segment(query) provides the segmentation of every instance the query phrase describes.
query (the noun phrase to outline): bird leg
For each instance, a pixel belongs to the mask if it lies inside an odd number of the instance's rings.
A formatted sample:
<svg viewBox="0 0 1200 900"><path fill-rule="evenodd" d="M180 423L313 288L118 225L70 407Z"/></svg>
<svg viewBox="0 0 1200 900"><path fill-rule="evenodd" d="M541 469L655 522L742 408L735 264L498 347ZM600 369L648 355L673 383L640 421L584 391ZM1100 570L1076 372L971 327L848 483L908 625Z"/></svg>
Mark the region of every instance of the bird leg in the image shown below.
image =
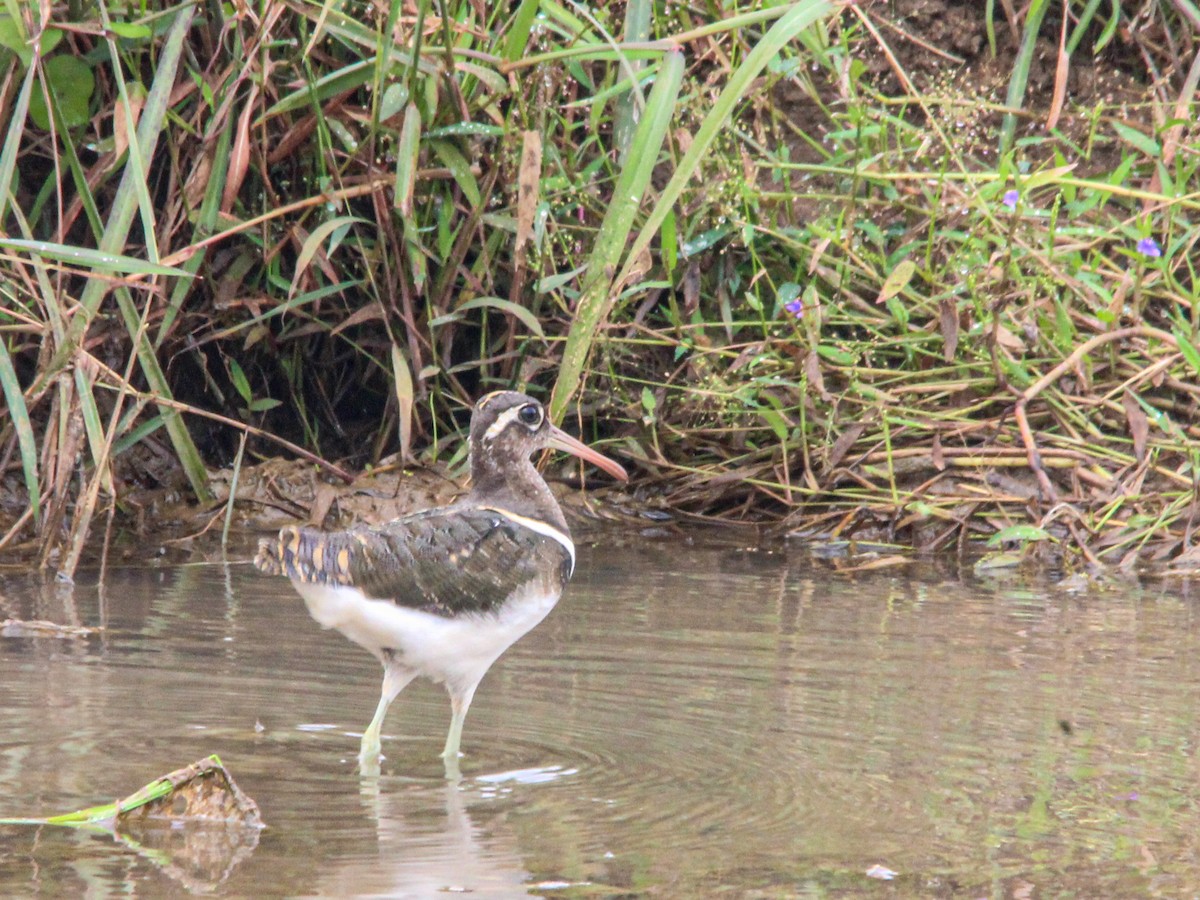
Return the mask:
<svg viewBox="0 0 1200 900"><path fill-rule="evenodd" d="M398 695L415 677L415 673L396 664L390 652L385 651L384 664L385 671L380 698L374 717L363 734L359 754L360 767L366 768L371 763L377 764L381 754L381 731L386 714L391 703Z"/></svg>
<svg viewBox="0 0 1200 900"><path fill-rule="evenodd" d="M447 684L447 689L450 694L452 706L452 718L442 756L448 768L452 760L457 769L462 730L466 715L478 683L478 681L464 690L456 690Z"/></svg>

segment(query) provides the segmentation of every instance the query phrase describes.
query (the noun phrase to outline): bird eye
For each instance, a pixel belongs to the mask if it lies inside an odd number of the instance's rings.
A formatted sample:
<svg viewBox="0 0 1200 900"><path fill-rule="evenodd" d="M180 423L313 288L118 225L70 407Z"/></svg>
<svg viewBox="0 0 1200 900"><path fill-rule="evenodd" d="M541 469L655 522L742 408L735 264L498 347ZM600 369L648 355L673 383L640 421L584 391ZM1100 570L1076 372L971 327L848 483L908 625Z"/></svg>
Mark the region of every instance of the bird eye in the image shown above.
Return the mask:
<svg viewBox="0 0 1200 900"><path fill-rule="evenodd" d="M539 426L542 420L542 412L539 406L532 404L527 404L519 410L518 417L522 423L532 428Z"/></svg>

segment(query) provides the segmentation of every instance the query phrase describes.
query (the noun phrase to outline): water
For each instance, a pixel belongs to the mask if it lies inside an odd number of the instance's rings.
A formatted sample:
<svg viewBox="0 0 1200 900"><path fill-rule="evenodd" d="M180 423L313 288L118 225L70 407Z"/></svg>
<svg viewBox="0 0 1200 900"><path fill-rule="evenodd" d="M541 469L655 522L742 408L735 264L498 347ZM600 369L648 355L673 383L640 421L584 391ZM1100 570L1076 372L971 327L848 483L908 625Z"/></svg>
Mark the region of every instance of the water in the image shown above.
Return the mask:
<svg viewBox="0 0 1200 900"><path fill-rule="evenodd" d="M0 896L203 892L229 896L345 896L434 897L462 890L479 897L845 897L1186 896L1200 891L1200 813L1197 809L1200 618L1186 583L1071 592L1034 577L979 582L933 562L915 562L905 571L839 574L798 547L773 551L640 537L582 546L575 580L551 618L507 653L484 680L466 724L461 784L446 784L439 756L450 712L443 690L418 681L394 703L385 728L383 775L364 781L354 772L358 738L375 708L380 672L370 655L312 622L286 582L261 578L246 564L167 565L111 570L102 588L84 574L75 588L11 577L0 584L0 615L106 627L99 637L0 637L0 816L46 816L109 801L214 751L261 808L266 830L219 837L182 828L133 838L49 828L0 827Z"/></svg>

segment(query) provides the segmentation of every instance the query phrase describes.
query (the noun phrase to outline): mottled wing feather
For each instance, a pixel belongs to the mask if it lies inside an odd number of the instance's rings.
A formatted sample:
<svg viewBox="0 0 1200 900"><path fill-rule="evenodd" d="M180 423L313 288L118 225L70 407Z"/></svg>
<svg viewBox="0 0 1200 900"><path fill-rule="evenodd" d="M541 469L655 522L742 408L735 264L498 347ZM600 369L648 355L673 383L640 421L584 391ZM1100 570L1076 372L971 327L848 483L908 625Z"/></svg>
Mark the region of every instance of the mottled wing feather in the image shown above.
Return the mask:
<svg viewBox="0 0 1200 900"><path fill-rule="evenodd" d="M562 544L490 510L450 509L422 512L379 527L330 532L294 527L284 528L277 539L262 541L255 563L260 570L302 582L356 586L371 598L392 600L397 604L447 616L491 610L519 589L535 585L547 591L561 591L570 573L570 559Z"/></svg>

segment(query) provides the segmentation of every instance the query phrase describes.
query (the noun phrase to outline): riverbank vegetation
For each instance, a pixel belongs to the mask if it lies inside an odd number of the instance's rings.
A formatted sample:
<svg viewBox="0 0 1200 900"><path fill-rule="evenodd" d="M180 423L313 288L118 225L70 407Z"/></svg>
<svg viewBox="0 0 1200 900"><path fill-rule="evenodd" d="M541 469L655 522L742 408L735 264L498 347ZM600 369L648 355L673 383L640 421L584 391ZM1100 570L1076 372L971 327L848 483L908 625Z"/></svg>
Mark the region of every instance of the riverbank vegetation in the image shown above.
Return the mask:
<svg viewBox="0 0 1200 900"><path fill-rule="evenodd" d="M578 4L540 0L498 5L462 0L138 4L74 0L59 4L6 4L0 12L0 183L13 186L0 200L0 381L6 413L0 425L1 548L74 572L97 522L120 522L136 490L180 491L213 509L213 472L284 454L305 459L336 484L365 467L462 464L461 432L473 397L517 385L545 398L558 418L631 466L638 503L706 520L767 522L802 536L887 540L929 550L993 543L1067 564L1194 566L1200 436L1200 313L1195 273L1200 155L1200 8L1192 0L979 2L940 0Z"/></svg>

